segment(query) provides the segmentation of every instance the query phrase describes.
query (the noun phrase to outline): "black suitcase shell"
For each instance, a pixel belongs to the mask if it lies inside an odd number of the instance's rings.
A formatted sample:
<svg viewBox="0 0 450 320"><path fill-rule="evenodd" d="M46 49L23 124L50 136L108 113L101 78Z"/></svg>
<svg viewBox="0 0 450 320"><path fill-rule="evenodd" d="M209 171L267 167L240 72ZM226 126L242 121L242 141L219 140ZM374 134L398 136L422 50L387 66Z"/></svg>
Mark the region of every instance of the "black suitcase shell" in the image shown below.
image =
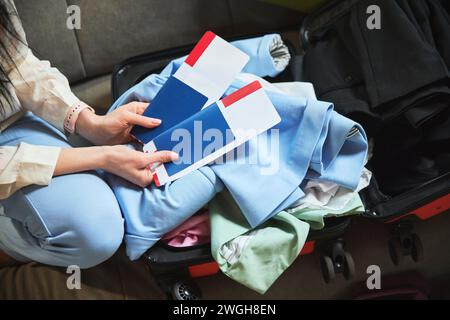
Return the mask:
<svg viewBox="0 0 450 320"><path fill-rule="evenodd" d="M390 223L396 222L404 219L411 220L426 220L436 215L446 212L450 210L450 172L442 175L433 180L427 182L422 185L397 196L390 196L383 194L377 182L376 172L373 172L374 176L369 187L363 190L360 194L367 210L365 214L366 217L383 222ZM300 27L299 37L301 49L306 52L310 46L313 46L317 39L327 31L333 24L336 21L348 13L351 8L359 1L357 0L334 0L327 3L304 18Z"/></svg>

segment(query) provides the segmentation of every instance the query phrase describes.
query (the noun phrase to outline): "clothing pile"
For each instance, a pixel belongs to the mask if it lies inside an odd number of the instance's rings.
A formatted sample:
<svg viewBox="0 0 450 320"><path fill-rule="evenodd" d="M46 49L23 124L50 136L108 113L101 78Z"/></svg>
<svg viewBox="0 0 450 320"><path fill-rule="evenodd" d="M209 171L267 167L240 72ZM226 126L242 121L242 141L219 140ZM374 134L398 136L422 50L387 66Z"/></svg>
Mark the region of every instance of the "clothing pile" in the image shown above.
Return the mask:
<svg viewBox="0 0 450 320"><path fill-rule="evenodd" d="M380 187L385 194L395 196L418 186L450 171L450 18L448 13L439 0L404 1L400 0L362 0L356 2L349 12L313 34L314 42L310 44L303 61L302 80L313 82L319 99L333 102L337 111L363 124L369 137L374 140L374 156L370 164ZM367 7L377 5L380 10L380 29L367 28L368 17Z"/></svg>
<svg viewBox="0 0 450 320"><path fill-rule="evenodd" d="M181 247L203 243L210 233L212 253L224 274L263 294L299 254L307 238L310 228L319 229L324 228L324 218L361 213L365 209L357 192L369 184L371 174L365 167L368 146L365 132L359 124L335 112L331 103L317 100L313 85L304 82L270 83L260 77L277 75L285 69L290 58L287 47L282 43L279 35L268 35L263 37L232 43L251 57L250 62L226 92L226 96L256 79L260 82L282 119L281 123L266 133L251 140L244 145L246 152L227 156L160 188L153 186L142 189L112 174L106 174L108 182L116 195L125 219L127 255L133 260L138 258L163 237L170 245ZM130 101L151 101L170 75L174 73L185 58L181 58L171 62L160 74L151 75L122 95L113 105L112 110ZM189 218L209 203L210 229L203 213Z"/></svg>

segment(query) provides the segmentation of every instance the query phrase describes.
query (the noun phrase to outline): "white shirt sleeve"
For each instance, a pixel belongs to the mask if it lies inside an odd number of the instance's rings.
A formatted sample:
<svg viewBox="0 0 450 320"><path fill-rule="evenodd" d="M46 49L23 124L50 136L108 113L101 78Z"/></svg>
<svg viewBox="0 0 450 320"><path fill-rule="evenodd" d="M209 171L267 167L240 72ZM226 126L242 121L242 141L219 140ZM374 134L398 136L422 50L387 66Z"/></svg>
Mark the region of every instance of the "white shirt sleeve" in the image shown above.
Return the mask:
<svg viewBox="0 0 450 320"><path fill-rule="evenodd" d="M52 179L61 148L57 147L36 146L23 143L15 147L0 147L0 199L5 199L18 190L29 185L48 185Z"/></svg>
<svg viewBox="0 0 450 320"><path fill-rule="evenodd" d="M64 120L69 109L74 105L80 101L72 92L67 78L56 69L52 67L48 61L42 61L36 58L29 49L24 60L20 62L16 69L13 69L9 75L19 101L22 107L34 113L34 114L50 123L60 130L64 131Z"/></svg>

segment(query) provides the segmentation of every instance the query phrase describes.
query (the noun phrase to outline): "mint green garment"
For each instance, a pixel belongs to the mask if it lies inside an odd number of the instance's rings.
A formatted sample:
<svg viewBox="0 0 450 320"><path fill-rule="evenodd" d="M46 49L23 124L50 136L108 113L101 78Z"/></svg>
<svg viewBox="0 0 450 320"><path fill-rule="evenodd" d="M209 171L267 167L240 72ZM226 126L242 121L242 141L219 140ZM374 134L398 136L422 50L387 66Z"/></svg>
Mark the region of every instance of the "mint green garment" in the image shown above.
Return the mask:
<svg viewBox="0 0 450 320"><path fill-rule="evenodd" d="M360 213L364 208L357 192L342 210L313 210L307 209L295 210L295 208L283 211L256 229L252 229L229 193L225 191L216 196L210 203L211 239L211 246L212 254L222 272L232 279L261 294L265 293L285 270L294 262L299 255L307 239L310 225L316 229L324 228L324 217L348 215Z"/></svg>
<svg viewBox="0 0 450 320"><path fill-rule="evenodd" d="M354 193L354 194L350 201L343 208L339 210L325 209L315 209L307 208L298 210L295 208L285 210L290 214L301 220L308 222L313 230L320 230L325 227L325 223L324 219L330 217L340 217L344 216L360 214L364 212L364 206L358 193Z"/></svg>
<svg viewBox="0 0 450 320"><path fill-rule="evenodd" d="M299 220L290 214L282 212L253 231L245 218L229 193L226 191L219 194L210 204L211 236L211 247L213 256L223 273L229 277L261 294L265 293L276 280L292 263L298 256L305 243L309 229L309 225ZM242 251L234 257L226 257L224 247L237 239L236 243L242 242Z"/></svg>

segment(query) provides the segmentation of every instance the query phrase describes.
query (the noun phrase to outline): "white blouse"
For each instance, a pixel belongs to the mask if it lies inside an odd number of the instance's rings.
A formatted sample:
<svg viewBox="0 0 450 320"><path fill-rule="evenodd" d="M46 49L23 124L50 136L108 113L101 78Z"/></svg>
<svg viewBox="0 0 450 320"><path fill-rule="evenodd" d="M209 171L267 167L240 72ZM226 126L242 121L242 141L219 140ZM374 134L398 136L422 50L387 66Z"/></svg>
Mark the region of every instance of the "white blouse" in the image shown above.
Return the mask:
<svg viewBox="0 0 450 320"><path fill-rule="evenodd" d="M5 110L5 114L0 117L0 132L19 119L28 111L45 120L63 132L64 120L68 111L72 106L80 101L71 91L67 78L59 72L56 68L52 68L49 62L37 59L26 45L25 35L13 3L11 1L11 11L14 11L13 22L15 27L23 42L8 39L16 67L10 66L4 66L12 83L11 91L13 99L12 107ZM35 146L20 142L19 146L9 147L0 146L0 199L7 198L16 191L26 186L34 184L39 185L48 185L51 181L61 148L55 147ZM0 30L0 36L6 36Z"/></svg>

